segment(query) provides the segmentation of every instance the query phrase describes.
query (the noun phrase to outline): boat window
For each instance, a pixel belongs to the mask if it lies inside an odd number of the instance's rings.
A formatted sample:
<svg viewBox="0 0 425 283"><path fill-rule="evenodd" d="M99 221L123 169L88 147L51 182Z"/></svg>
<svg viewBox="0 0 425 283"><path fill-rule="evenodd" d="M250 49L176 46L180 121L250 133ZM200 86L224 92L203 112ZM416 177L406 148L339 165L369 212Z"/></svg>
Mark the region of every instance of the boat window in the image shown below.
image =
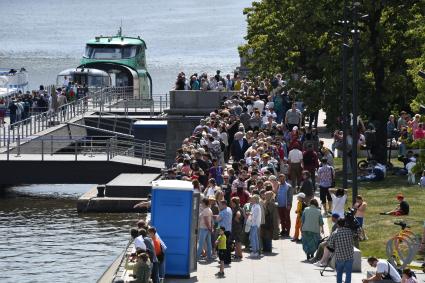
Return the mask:
<svg viewBox="0 0 425 283"><path fill-rule="evenodd" d="M89 86L100 87L105 86L109 86L109 79L108 77L100 76L89 76L88 79L88 84Z"/></svg>
<svg viewBox="0 0 425 283"><path fill-rule="evenodd" d="M127 59L137 56L138 46L118 46L108 45L104 46L100 45L92 45L91 47L89 44L86 48L85 57L92 59Z"/></svg>

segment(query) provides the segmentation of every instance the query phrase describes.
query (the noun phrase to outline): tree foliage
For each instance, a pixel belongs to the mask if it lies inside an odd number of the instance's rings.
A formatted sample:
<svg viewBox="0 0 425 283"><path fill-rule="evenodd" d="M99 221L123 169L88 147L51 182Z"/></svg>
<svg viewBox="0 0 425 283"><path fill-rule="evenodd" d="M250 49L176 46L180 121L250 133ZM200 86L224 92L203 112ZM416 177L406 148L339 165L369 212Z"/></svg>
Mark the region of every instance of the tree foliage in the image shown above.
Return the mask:
<svg viewBox="0 0 425 283"><path fill-rule="evenodd" d="M339 22L343 17L343 0L264 0L260 2L253 2L251 7L245 9L243 13L247 16L248 28L246 37L247 43L240 47L240 52L246 59L253 74L269 76L281 71L289 77L294 74L305 75L316 86L302 92L305 105L314 104L316 108L323 108L327 114L328 125L333 126L341 112L341 38L335 35L336 32L341 33L343 28ZM407 109L412 101L414 106L425 102L425 81L417 76L417 71L425 67L425 0L364 0L360 2L359 12L368 16L359 20L360 31L359 62L360 77L359 90L359 113L376 126L381 145L385 145L385 124L388 114L393 110ZM352 68L352 38L350 34L348 57L349 98L351 92ZM322 100L321 106L317 106L317 96ZM349 14L351 24L353 13L350 9ZM349 1L349 10L353 2Z"/></svg>

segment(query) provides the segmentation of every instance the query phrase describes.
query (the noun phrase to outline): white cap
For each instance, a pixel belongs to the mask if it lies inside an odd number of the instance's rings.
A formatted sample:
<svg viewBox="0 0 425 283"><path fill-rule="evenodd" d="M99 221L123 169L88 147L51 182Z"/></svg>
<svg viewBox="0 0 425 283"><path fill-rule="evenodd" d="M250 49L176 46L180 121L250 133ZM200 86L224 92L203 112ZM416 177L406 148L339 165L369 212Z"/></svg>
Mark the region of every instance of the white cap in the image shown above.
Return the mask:
<svg viewBox="0 0 425 283"><path fill-rule="evenodd" d="M296 197L299 197L304 199L306 197L304 193L300 192L302 193L297 194Z"/></svg>

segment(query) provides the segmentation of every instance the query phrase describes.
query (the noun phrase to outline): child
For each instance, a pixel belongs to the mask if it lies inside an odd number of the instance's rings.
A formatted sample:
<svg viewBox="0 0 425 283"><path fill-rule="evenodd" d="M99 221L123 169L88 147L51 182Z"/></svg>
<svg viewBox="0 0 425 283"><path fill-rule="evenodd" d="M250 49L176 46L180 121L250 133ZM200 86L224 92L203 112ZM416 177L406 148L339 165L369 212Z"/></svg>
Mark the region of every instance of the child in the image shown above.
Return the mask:
<svg viewBox="0 0 425 283"><path fill-rule="evenodd" d="M299 242L300 241L299 237L302 224L301 221L302 214L304 210L307 205L304 203L305 195L304 193L299 193L297 196L297 201L298 199L297 206L295 213L297 214L295 227L295 231L293 239L291 241L295 242Z"/></svg>
<svg viewBox="0 0 425 283"><path fill-rule="evenodd" d="M138 252L137 258L137 262L134 267L133 276L136 280L131 282L144 283L149 283L149 282L151 275L151 262L150 262L148 254L145 253L140 250Z"/></svg>
<svg viewBox="0 0 425 283"><path fill-rule="evenodd" d="M216 246L218 250L218 252L220 263L220 270L218 273L214 274L219 277L224 277L224 261L227 247L226 246L227 238L226 240L225 229L222 225L219 230L219 235L215 243Z"/></svg>

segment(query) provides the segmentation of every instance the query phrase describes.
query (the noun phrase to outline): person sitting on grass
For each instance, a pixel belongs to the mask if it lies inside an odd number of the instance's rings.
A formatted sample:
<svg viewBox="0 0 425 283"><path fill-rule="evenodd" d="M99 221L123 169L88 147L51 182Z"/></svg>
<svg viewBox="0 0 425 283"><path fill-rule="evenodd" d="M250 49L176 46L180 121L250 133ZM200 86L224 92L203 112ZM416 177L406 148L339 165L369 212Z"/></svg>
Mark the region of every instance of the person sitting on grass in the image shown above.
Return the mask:
<svg viewBox="0 0 425 283"><path fill-rule="evenodd" d="M373 160L372 159L371 163L373 167L368 175L363 176L359 176L358 179L360 181L380 181L384 180L386 173L386 169L385 165L384 165Z"/></svg>
<svg viewBox="0 0 425 283"><path fill-rule="evenodd" d="M404 200L404 196L401 193L396 196L396 197L399 202L399 205L394 209L388 212L380 213L383 215L392 215L396 216L407 215L409 214L409 204Z"/></svg>
<svg viewBox="0 0 425 283"><path fill-rule="evenodd" d="M224 277L224 261L226 257L226 253L227 247L226 245L227 241L225 233L225 227L221 226L219 230L219 235L215 243L216 246L218 251L219 258L220 264L220 268L219 272L215 274L218 277Z"/></svg>

